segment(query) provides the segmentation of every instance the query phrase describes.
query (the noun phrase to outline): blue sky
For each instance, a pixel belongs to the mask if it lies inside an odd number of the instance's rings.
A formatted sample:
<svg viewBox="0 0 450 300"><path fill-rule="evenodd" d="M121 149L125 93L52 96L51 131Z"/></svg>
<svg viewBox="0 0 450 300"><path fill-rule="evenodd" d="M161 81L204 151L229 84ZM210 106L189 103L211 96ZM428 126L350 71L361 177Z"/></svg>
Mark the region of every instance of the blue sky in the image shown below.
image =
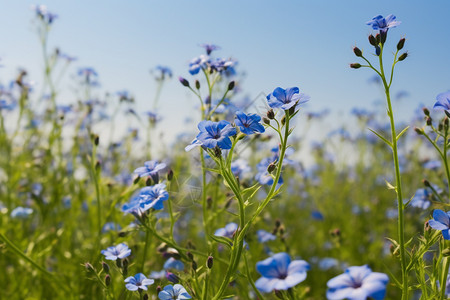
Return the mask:
<svg viewBox="0 0 450 300"><path fill-rule="evenodd" d="M351 50L356 45L367 53L373 51L366 38L373 31L364 23L377 14L394 14L403 24L389 31L388 48L393 49L400 37L407 37L406 47L411 56L398 65L393 89L394 93L404 90L410 95L395 105L400 117L405 119L412 114L419 104L433 105L437 94L450 89L450 60L448 56L450 29L448 23L449 1L306 1L231 0L227 1L177 1L173 0L151 1L78 0L74 1L50 0L42 3L59 16L53 26L50 37L50 48L57 45L63 51L78 58L69 74L75 74L78 67L91 66L98 71L103 90L114 92L125 89L135 94L139 110L149 110L156 89L149 70L159 64L171 67L175 76L164 88L159 106L165 124L175 131L182 126L182 121L188 112L192 113L196 102L177 81L178 76L190 77L187 70L189 60L202 53L201 43L212 43L222 46L216 56L233 57L239 61L238 69L247 73L243 86L245 92L251 99L262 93L269 93L276 87L297 86L312 98L306 109L313 112L329 107L337 120L356 106L370 108L375 99L382 99L379 89L368 81L374 74L367 69L350 70L349 63L358 61ZM31 80L42 82L42 54L32 21L33 13L29 8L34 2L0 0L1 8L0 15L1 57L0 82L8 82L21 66L29 70ZM62 101L72 99L68 93ZM71 84L60 88L70 90Z"/></svg>

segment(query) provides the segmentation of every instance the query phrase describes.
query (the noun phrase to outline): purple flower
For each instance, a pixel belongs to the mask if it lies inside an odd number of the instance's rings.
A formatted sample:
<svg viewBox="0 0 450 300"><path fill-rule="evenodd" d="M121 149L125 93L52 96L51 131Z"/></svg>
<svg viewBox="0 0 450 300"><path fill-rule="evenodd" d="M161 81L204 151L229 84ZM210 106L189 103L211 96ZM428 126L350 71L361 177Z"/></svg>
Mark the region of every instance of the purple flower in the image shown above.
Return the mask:
<svg viewBox="0 0 450 300"><path fill-rule="evenodd" d="M127 283L126 288L131 291L137 291L138 289L147 290L147 286L153 284L155 280L151 279L147 279L145 275L141 273L139 273L134 276L127 277L124 282Z"/></svg>
<svg viewBox="0 0 450 300"><path fill-rule="evenodd" d="M371 21L366 22L367 25L372 26L373 31L374 30L379 30L382 32L387 32L388 29L391 28L397 27L401 23L400 21L396 21L396 16L395 16L391 14L384 18L383 16L379 15L373 17Z"/></svg>
<svg viewBox="0 0 450 300"><path fill-rule="evenodd" d="M372 272L370 268L366 265L362 266L355 266L347 268L344 273L329 280L327 283L328 288L327 293L327 299L332 300L348 299L351 300L365 300L369 297L375 300L380 300L384 299L386 292L386 286L389 280L388 276L384 273Z"/></svg>
<svg viewBox="0 0 450 300"><path fill-rule="evenodd" d="M429 224L432 228L437 230L441 230L443 235L444 239L449 240L450 240L450 211L446 213L441 210L437 209L433 211L433 219L429 220Z"/></svg>
<svg viewBox="0 0 450 300"><path fill-rule="evenodd" d="M253 114L246 114L241 111L237 111L236 114L235 124L238 126L240 131L245 134L248 135L255 133L263 133L265 130L264 126L259 123L261 121L261 117L259 115Z"/></svg>
<svg viewBox="0 0 450 300"><path fill-rule="evenodd" d="M303 260L297 260L291 261L290 256L285 252L275 254L271 257L257 263L256 266L257 271L263 276L254 283L260 291L268 293L274 290L286 290L295 286L306 279L306 271L309 270L309 264Z"/></svg>
<svg viewBox="0 0 450 300"><path fill-rule="evenodd" d="M219 122L206 121L202 121L198 124L198 128L200 132L195 139L207 148L214 148L217 146L222 149L231 149L232 144L229 137L235 135L236 135L236 129L227 121L223 120Z"/></svg>
<svg viewBox="0 0 450 300"><path fill-rule="evenodd" d="M108 247L106 250L101 250L101 254L105 255L105 259L114 261L118 259L122 259L129 256L131 253L131 251L125 243L121 243L120 245Z"/></svg>
<svg viewBox="0 0 450 300"><path fill-rule="evenodd" d="M286 90L281 88L282 87L277 87L273 92L266 97L268 103L271 108L282 108L283 110L287 110L296 105L304 103L308 101L309 97L304 94L300 94L298 87L287 88Z"/></svg>
<svg viewBox="0 0 450 300"><path fill-rule="evenodd" d="M183 286L179 284L175 284L174 286L170 285L165 286L163 290L164 291L159 292L158 297L161 300L175 300L180 299L178 300L187 299L191 299L192 297L188 294L186 290Z"/></svg>
<svg viewBox="0 0 450 300"><path fill-rule="evenodd" d="M436 96L437 101L433 107L435 109L444 110L448 112L450 111L450 91L446 91L448 92L441 93Z"/></svg>
<svg viewBox="0 0 450 300"><path fill-rule="evenodd" d="M166 164L164 163L159 163L159 162L155 160L151 160L144 163L144 167L140 167L135 170L133 174L137 174L140 177L150 176L155 183L159 183L159 176L158 172L161 171L166 168Z"/></svg>
<svg viewBox="0 0 450 300"><path fill-rule="evenodd" d="M206 54L209 55L210 55L212 51L219 50L220 48L219 46L212 44L202 44L199 46L203 47L206 51Z"/></svg>

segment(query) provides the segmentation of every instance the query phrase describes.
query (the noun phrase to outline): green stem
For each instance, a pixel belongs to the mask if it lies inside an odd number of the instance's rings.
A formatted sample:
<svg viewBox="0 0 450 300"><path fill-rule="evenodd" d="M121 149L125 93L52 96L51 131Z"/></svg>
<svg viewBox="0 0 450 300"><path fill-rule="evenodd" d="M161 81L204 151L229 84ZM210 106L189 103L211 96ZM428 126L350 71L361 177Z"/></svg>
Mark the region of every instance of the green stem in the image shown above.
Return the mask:
<svg viewBox="0 0 450 300"><path fill-rule="evenodd" d="M408 300L408 274L406 268L407 267L406 260L405 242L404 233L404 207L402 193L401 178L399 162L398 155L397 142L397 138L395 126L394 118L390 96L390 85L387 84L383 66L382 53L383 55L383 44L381 47L381 52L379 56L380 69L381 77L385 90L386 97L388 109L388 114L390 121L391 132L392 138L392 149L395 169L396 187L398 206L398 231L399 241L400 255L402 274L402 300Z"/></svg>
<svg viewBox="0 0 450 300"><path fill-rule="evenodd" d="M443 273L441 279L441 293L440 298L441 300L446 299L446 285L449 269L450 265L450 261L449 257L445 257L443 260L444 267L443 269Z"/></svg>

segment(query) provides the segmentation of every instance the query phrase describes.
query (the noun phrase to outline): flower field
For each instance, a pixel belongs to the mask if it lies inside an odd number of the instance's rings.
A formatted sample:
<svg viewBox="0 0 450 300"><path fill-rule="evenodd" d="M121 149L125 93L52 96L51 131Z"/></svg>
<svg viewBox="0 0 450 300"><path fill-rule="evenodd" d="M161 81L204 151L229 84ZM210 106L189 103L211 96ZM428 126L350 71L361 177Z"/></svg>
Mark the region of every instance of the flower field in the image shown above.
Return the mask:
<svg viewBox="0 0 450 300"><path fill-rule="evenodd" d="M300 86L260 87L265 92L251 100L242 96L242 65L236 59L218 56L219 45L201 44L196 58L185 57L188 76L181 77L166 66L157 66L151 71L157 88L151 111L136 111L134 95L126 90L98 96L100 74L92 67L78 67L76 58L47 46L53 27L64 20L41 4L30 11L43 53L41 86L35 86L24 68L12 79L0 78L0 263L0 299L328 299L332 300L401 299L447 299L450 294L450 218L449 199L450 172L448 158L449 141L450 93L445 90L419 108L407 121L399 121L393 104L397 99L390 90L410 56L407 38L391 34L402 30L402 22L393 15L378 15L357 26L366 26L370 31L365 45L353 46L354 60L349 66L356 76L372 75L383 96L382 111L368 105L352 109L352 128L334 124L335 128L323 128L330 111L310 111L308 105L316 99ZM196 112L168 145L162 142L157 133L174 130L163 126L157 107L165 102L162 91L169 80L179 81L178 88L189 95ZM61 100L61 81L69 74L74 74L76 100L69 104ZM320 140L310 141L306 137L312 128L321 128Z"/></svg>

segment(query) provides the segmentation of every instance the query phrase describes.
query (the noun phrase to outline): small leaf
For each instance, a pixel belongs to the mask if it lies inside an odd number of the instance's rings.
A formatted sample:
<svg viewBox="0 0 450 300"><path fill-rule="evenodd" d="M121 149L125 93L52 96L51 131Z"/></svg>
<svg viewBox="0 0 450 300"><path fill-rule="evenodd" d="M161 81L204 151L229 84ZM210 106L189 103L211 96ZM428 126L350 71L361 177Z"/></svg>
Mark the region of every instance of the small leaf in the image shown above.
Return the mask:
<svg viewBox="0 0 450 300"><path fill-rule="evenodd" d="M392 146L391 142L390 142L380 134L373 130L369 128L368 129L376 135L388 145L392 148Z"/></svg>
<svg viewBox="0 0 450 300"><path fill-rule="evenodd" d="M396 190L396 187L391 184L386 180L385 179L386 186L387 184L388 189L392 190Z"/></svg>
<svg viewBox="0 0 450 300"><path fill-rule="evenodd" d="M400 137L407 131L410 126L408 126L402 130L397 136L396 138L398 141Z"/></svg>

